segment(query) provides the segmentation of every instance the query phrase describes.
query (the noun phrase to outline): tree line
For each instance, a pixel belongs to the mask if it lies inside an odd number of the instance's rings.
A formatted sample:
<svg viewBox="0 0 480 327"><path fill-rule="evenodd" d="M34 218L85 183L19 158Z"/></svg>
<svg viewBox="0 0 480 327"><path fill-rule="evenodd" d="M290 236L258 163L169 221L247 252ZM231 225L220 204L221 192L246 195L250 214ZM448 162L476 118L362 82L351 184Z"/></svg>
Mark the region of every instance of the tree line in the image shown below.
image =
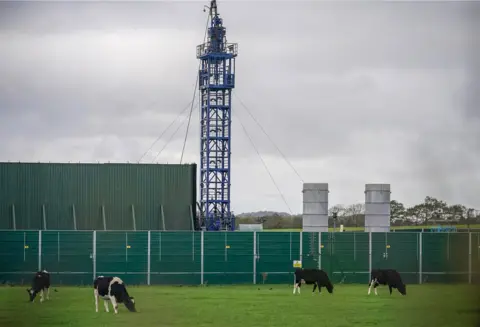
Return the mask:
<svg viewBox="0 0 480 327"><path fill-rule="evenodd" d="M396 200L391 200L390 205L391 216L390 218L392 226L405 226L446 225L464 224L467 225L480 223L480 210L469 208L460 204L448 204L444 201L430 196L427 196L422 203L407 207L402 203ZM341 224L345 227L360 227L365 226L365 204L361 203L347 205L336 205L329 208L329 227L338 226ZM254 224L262 222L264 229L275 229L298 228L302 227L302 215L286 216L275 213L267 216L255 217L236 217L236 224Z"/></svg>

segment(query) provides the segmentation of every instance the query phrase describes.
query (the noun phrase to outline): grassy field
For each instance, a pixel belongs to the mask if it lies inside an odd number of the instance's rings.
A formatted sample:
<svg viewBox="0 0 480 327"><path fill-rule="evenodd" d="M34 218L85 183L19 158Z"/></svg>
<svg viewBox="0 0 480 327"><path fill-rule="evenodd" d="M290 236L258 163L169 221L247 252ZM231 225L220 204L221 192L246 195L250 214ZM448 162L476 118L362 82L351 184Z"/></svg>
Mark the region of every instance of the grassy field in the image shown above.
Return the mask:
<svg viewBox="0 0 480 327"><path fill-rule="evenodd" d="M439 225L421 225L419 226L393 226L392 225L391 230L401 230L429 228L435 228ZM302 230L299 228L297 229L264 229L264 231L277 232L299 232ZM345 227L346 232L347 231L364 231L365 227L363 226L359 226L361 227ZM472 229L480 229L480 224L471 224L470 227ZM456 225L454 226L458 229L465 229L469 227L466 225ZM329 231L333 232L334 229L330 226ZM336 230L339 231L340 226L337 226ZM446 227L447 225L443 226Z"/></svg>
<svg viewBox="0 0 480 327"><path fill-rule="evenodd" d="M468 286L437 285L408 285L408 294L405 298L397 292L390 296L386 287L380 287L378 297L373 294L367 296L367 285L337 285L333 295L326 293L311 295L311 287L302 287L302 294L292 295L292 285L261 285L255 286L163 287L129 287L130 295L135 297L139 313L130 313L121 305L119 315L104 312L102 299L99 304L100 313L95 313L94 308L93 290L89 288L60 287L57 292L51 292L51 300L41 304L37 301L32 304L27 302L28 296L24 287L0 287L0 326L5 327L65 326L78 327L148 327L152 326L171 327L202 327L207 326L230 327L262 327L266 326L279 327L313 326L338 327L364 326L407 327L433 326L464 327L473 326L475 302L467 297Z"/></svg>

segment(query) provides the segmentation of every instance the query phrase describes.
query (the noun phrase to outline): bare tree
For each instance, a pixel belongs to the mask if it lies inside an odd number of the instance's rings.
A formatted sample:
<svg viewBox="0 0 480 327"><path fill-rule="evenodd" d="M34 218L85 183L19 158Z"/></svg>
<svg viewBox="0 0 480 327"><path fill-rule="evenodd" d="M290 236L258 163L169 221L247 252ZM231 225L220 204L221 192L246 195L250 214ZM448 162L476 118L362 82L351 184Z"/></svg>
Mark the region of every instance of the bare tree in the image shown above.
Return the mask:
<svg viewBox="0 0 480 327"><path fill-rule="evenodd" d="M340 204L334 206L329 209L329 217L331 217L334 222L334 228L336 225L337 220L338 222L343 223L343 221L345 218L345 216L346 210L344 206Z"/></svg>
<svg viewBox="0 0 480 327"><path fill-rule="evenodd" d="M358 204L353 204L347 207L348 214L350 215L353 220L355 224L355 227L358 227L359 224L358 221L365 213L365 205L362 203L356 203Z"/></svg>

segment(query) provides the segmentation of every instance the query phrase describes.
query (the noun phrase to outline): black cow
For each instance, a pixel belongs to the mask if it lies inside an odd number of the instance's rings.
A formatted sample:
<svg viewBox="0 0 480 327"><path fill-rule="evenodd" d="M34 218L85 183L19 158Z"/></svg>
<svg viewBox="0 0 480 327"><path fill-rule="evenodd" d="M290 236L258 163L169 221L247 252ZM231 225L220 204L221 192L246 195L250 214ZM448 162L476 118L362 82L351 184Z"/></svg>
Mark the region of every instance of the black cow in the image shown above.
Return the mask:
<svg viewBox="0 0 480 327"><path fill-rule="evenodd" d="M108 305L108 301L110 301L114 309L115 314L119 313L118 312L118 303L123 303L130 312L136 312L134 297L130 297L126 289L125 285L121 279L117 277L108 277L100 276L94 281L95 308L98 313L98 298L101 297L104 301L105 311L109 313Z"/></svg>
<svg viewBox="0 0 480 327"><path fill-rule="evenodd" d="M375 269L371 271L371 280L369 284L368 294L370 294L372 285L374 285L375 295L378 295L376 287L381 284L382 285L389 285L390 296L392 293L392 289L395 288L403 295L406 295L406 286L403 282L400 275L396 270L392 269Z"/></svg>
<svg viewBox="0 0 480 327"><path fill-rule="evenodd" d="M293 293L294 295L298 289L298 293L300 293L300 288L302 283L309 284L314 284L312 295L317 287L320 294L321 292L321 288L325 286L329 293L333 293L334 288L326 272L322 270L318 269L305 269L299 268L295 270L295 281Z"/></svg>
<svg viewBox="0 0 480 327"><path fill-rule="evenodd" d="M40 293L40 302L42 303L44 300L43 296L44 294L44 289L46 292L46 297L48 301L49 299L50 281L50 277L49 273L45 270L41 271L38 271L35 275L32 280L32 285L30 289L26 289L29 294L29 300L30 302L34 302L34 300L37 294Z"/></svg>

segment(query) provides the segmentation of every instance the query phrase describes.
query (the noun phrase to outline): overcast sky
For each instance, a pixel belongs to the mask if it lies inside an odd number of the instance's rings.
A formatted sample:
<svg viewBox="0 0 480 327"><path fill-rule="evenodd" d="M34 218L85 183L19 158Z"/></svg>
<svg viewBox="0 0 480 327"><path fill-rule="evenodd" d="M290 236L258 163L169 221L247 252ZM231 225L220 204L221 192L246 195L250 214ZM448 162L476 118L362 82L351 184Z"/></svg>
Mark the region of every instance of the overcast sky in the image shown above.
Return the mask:
<svg viewBox="0 0 480 327"><path fill-rule="evenodd" d="M420 202L428 195L480 209L480 45L473 31L480 30L480 3L466 2L409 3L266 1L219 1L219 11L227 28L228 42L239 42L235 95L233 101L232 207L235 212L263 210L289 211L241 127L240 120L253 139L293 212L302 211L302 183L239 103L241 99L306 182L329 182L330 204L364 202L364 183L391 183L393 198L408 204ZM191 101L197 72L196 45L202 43L207 15L201 10L208 1L170 2L0 2L0 161L136 162L160 134ZM199 113L196 105L187 142L185 162L199 162ZM158 162L179 163L186 127L185 123L158 158ZM178 126L178 121L142 161L151 163Z"/></svg>

